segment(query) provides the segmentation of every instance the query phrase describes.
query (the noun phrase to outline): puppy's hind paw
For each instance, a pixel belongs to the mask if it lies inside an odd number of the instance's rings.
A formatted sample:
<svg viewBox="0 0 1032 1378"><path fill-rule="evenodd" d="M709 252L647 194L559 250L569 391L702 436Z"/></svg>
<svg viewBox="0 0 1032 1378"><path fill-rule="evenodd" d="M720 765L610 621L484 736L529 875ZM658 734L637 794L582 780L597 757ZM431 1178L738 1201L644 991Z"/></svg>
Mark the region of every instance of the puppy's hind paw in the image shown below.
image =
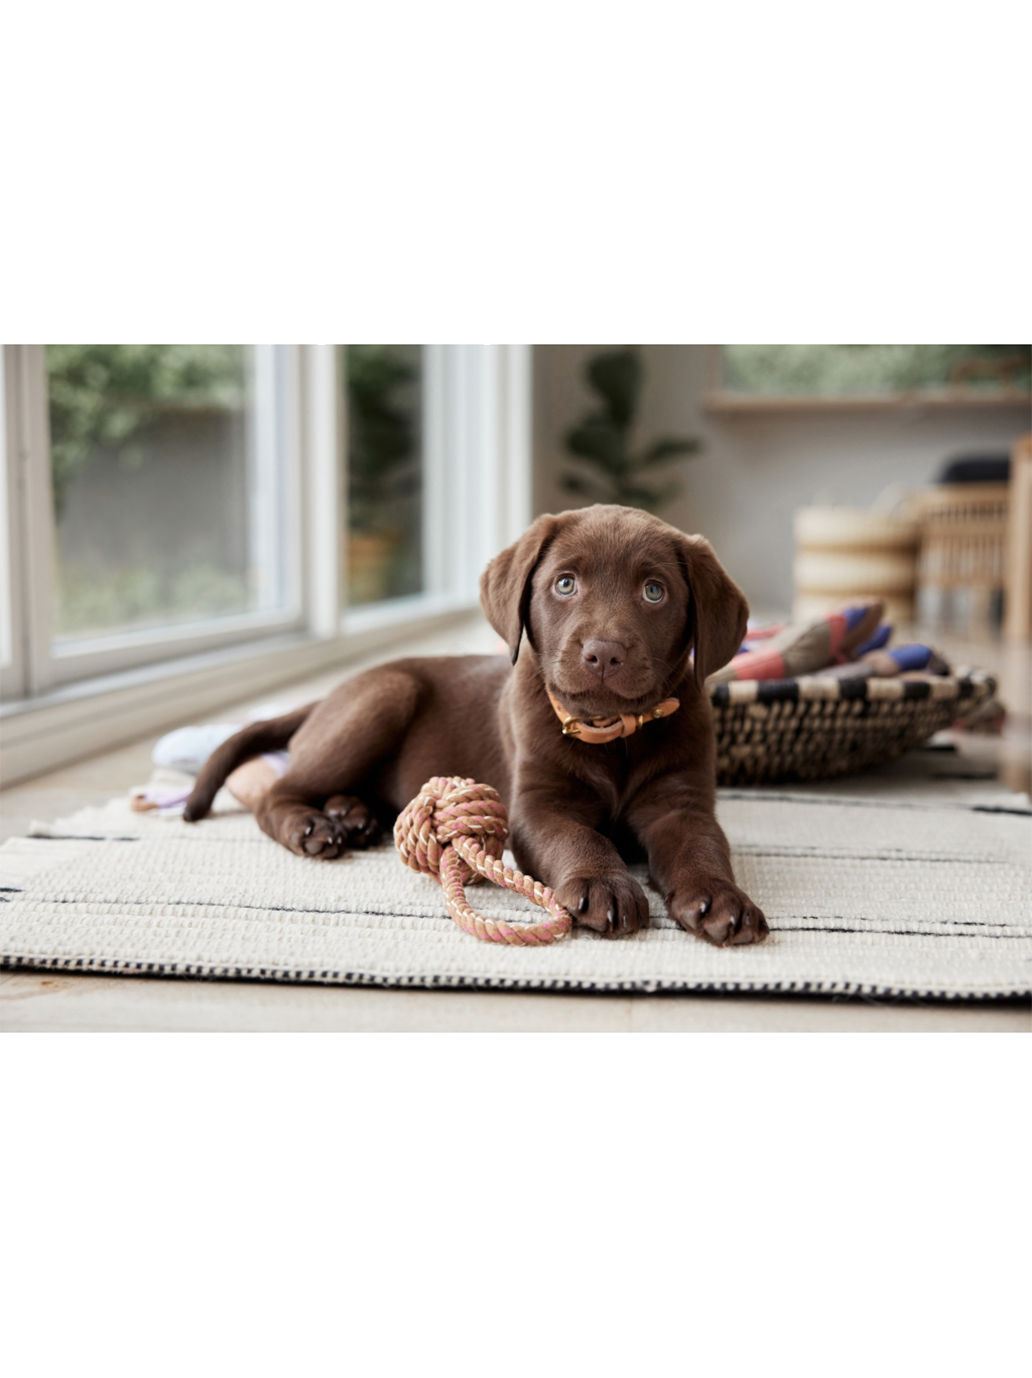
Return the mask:
<svg viewBox="0 0 1032 1378"><path fill-rule="evenodd" d="M291 822L286 845L299 855L328 860L335 859L343 854L346 845L343 831L338 823L321 813L309 812L295 818Z"/></svg>
<svg viewBox="0 0 1032 1378"><path fill-rule="evenodd" d="M381 832L379 821L368 806L357 797L340 794L330 797L324 806L324 813L340 827L346 847L357 849L369 847L379 839Z"/></svg>

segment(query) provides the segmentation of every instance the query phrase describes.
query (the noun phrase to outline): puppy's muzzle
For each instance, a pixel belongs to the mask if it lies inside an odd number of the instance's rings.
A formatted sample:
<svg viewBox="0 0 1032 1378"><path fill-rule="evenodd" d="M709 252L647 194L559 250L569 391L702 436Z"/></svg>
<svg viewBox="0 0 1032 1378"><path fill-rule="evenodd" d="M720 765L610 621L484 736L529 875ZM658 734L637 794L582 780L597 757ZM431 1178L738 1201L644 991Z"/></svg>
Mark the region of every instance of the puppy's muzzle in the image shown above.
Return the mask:
<svg viewBox="0 0 1032 1378"><path fill-rule="evenodd" d="M592 638L582 644L581 661L588 671L604 682L619 673L627 658L627 647L618 641L596 639Z"/></svg>

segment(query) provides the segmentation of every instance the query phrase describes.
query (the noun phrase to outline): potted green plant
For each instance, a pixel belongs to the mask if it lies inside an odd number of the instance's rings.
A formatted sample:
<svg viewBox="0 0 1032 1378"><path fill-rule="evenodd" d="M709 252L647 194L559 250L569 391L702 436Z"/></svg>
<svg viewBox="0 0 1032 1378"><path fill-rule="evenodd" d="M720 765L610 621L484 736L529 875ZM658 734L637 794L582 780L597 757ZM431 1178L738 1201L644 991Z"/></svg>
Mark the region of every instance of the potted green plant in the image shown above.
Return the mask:
<svg viewBox="0 0 1032 1378"><path fill-rule="evenodd" d="M561 483L566 490L591 499L656 511L680 492L681 482L677 478L659 486L649 482L652 475L675 460L698 452L702 447L699 439L681 436L662 436L640 449L632 447L632 434L643 383L643 363L639 350L629 347L597 352L586 364L586 379L600 404L565 434L564 443L577 465L563 473Z"/></svg>

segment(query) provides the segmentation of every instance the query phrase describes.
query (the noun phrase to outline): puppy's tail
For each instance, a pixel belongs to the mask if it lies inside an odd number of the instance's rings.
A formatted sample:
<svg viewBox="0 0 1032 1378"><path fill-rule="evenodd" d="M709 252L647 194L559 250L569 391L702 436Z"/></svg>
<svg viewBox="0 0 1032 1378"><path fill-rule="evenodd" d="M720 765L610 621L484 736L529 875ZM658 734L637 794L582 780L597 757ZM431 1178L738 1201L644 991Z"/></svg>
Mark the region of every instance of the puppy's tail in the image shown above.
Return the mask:
<svg viewBox="0 0 1032 1378"><path fill-rule="evenodd" d="M256 722L246 726L222 743L211 755L202 768L184 808L183 819L191 822L203 819L208 813L218 790L233 771L248 760L263 753L284 749L317 704L312 703L278 718Z"/></svg>

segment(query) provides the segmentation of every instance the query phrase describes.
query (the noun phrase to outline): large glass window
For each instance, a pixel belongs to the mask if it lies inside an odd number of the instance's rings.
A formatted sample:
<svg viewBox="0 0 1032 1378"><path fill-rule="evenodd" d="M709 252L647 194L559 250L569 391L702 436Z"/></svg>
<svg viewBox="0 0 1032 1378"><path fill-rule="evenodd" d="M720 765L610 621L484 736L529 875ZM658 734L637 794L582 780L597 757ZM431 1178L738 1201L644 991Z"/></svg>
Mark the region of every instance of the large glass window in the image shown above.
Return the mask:
<svg viewBox="0 0 1032 1378"><path fill-rule="evenodd" d="M419 593L424 589L422 532L424 479L423 411L424 371L423 350L420 346L388 345L348 345L343 351L347 399L347 486L348 522L346 603L359 606Z"/></svg>
<svg viewBox="0 0 1032 1378"><path fill-rule="evenodd" d="M0 352L0 669L6 671L14 660L13 633L13 612L11 592L11 571L10 532L8 508L9 485L7 443L6 390L2 352Z"/></svg>
<svg viewBox="0 0 1032 1378"><path fill-rule="evenodd" d="M275 347L224 345L51 345L46 351L55 541L51 626L56 655L85 638L174 627L249 614L274 614L288 610L291 593L286 561L281 362Z"/></svg>
<svg viewBox="0 0 1032 1378"><path fill-rule="evenodd" d="M299 648L305 664L330 664L348 638L475 605L478 575L488 559L524 529L530 510L529 353L524 347L372 345L5 345L0 352L0 438L6 437L6 487L0 471L0 717L19 717L26 744L19 770L38 770L88 741L93 701L114 703L127 686L109 677L146 669L146 680L189 674L192 683L222 683L227 658L207 654L230 647L233 660L252 642L256 658L285 665ZM69 684L81 685L82 732L51 746L38 714L70 714L66 702L43 702ZM139 713L167 714L157 693Z"/></svg>

